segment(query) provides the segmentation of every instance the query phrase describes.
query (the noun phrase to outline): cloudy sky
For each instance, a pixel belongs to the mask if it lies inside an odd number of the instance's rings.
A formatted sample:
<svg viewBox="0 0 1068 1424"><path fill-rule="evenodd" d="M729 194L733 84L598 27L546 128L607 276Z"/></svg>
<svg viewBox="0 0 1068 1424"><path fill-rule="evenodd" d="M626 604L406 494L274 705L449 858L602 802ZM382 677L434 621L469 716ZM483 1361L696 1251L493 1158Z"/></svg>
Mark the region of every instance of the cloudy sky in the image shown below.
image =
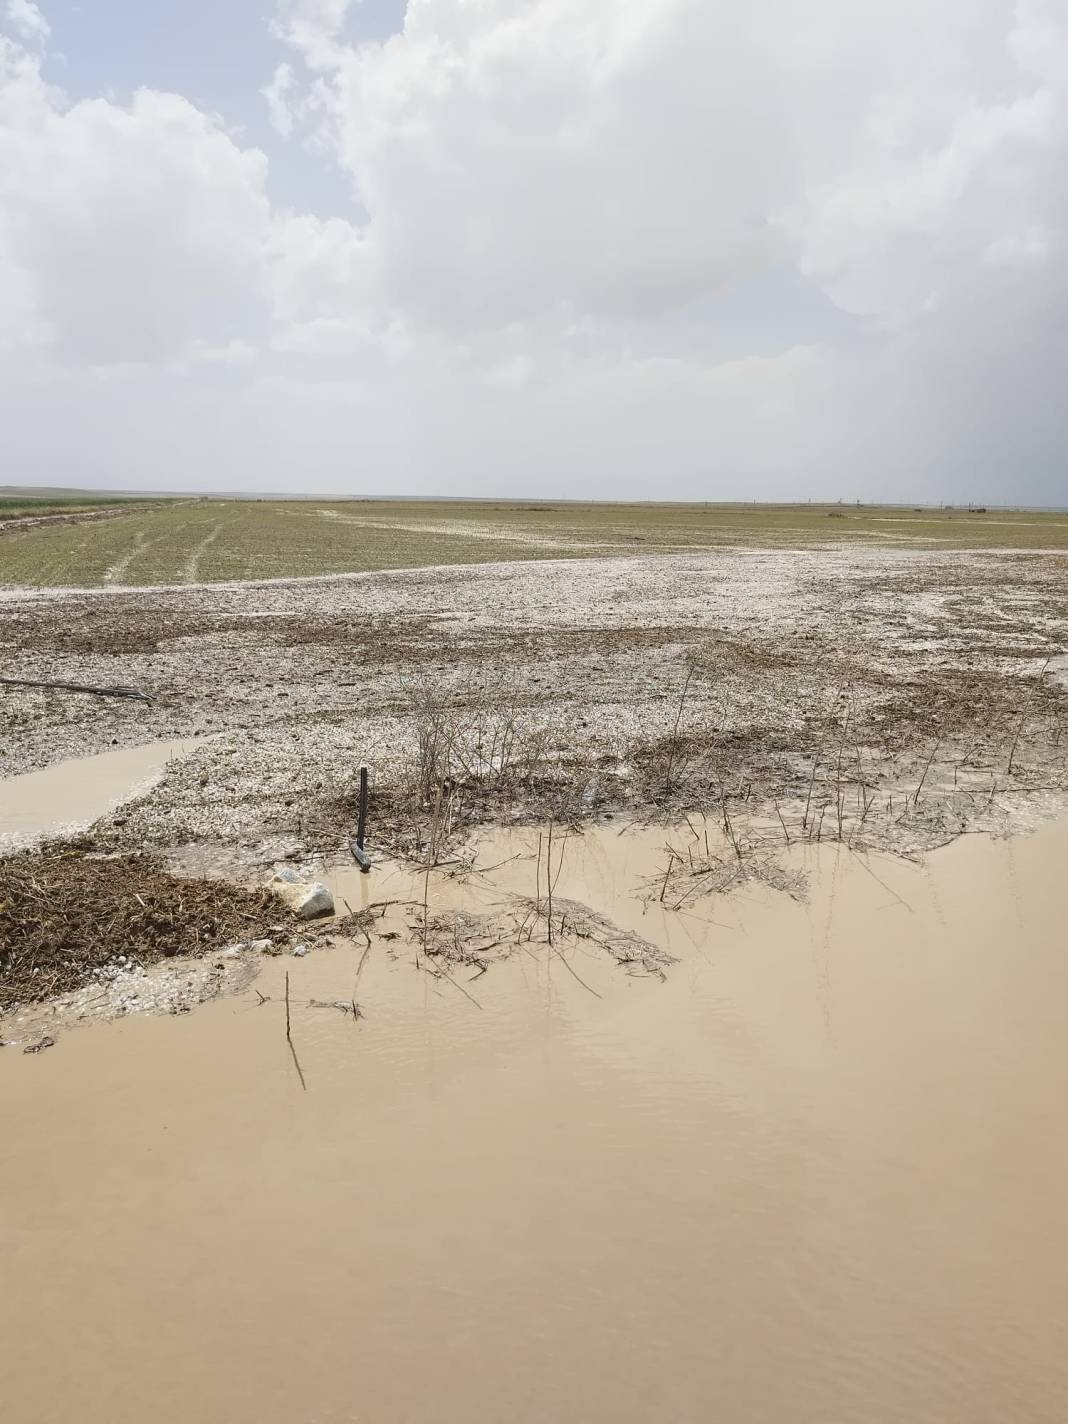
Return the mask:
<svg viewBox="0 0 1068 1424"><path fill-rule="evenodd" d="M831 497L1068 504L1068 0L407 0L31 0L0 0L0 483L380 494L474 494L703 499Z"/></svg>

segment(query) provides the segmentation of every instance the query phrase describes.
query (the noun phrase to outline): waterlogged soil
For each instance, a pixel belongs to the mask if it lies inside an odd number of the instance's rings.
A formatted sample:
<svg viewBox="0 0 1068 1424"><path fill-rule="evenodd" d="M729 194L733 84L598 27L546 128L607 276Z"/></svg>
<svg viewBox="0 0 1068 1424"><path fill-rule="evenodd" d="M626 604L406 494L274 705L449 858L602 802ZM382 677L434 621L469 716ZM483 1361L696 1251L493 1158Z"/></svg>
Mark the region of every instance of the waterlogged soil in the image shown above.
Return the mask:
<svg viewBox="0 0 1068 1424"><path fill-rule="evenodd" d="M0 1048L0 1248L6 1408L12 1418L102 1421L427 1421L753 1421L1053 1424L1068 1417L1066 1140L1059 1129L1068 1082L1063 1022L1068 966L1052 894L1068 855L1068 822L1015 840L965 836L919 865L834 844L783 846L796 894L749 879L716 896L680 898L706 828L606 825L566 839L531 830L494 832L427 880L396 864L333 872L352 933L301 957L257 957L248 987L179 1016L137 1015L55 1031L47 1053ZM470 943L507 920L526 929L484 969L422 942L422 897L432 927L467 914ZM656 949L653 969L562 926L568 916ZM670 851L686 860L660 895ZM554 893L554 943L548 943L547 887Z"/></svg>
<svg viewBox="0 0 1068 1424"><path fill-rule="evenodd" d="M283 853L333 854L351 831L353 777L367 761L376 789L371 833L385 849L419 849L405 790L429 696L491 739L506 720L535 771L501 792L486 779L463 792L466 821L582 817L608 809L639 816L707 809L724 801L773 816L776 804L798 803L838 833L913 854L946 842L965 829L1008 832L1064 808L1068 780L1068 690L1056 667L1068 643L1068 556L1061 551L931 550L844 544L818 548L744 548L427 569L344 577L147 589L11 590L0 593L0 650L15 677L137 686L153 697L151 705L27 687L0 692L0 751L8 776L50 766L62 759L154 739L196 739L192 754L170 767L153 790L97 830L111 849L208 845L264 862ZM810 831L802 811L789 834Z"/></svg>

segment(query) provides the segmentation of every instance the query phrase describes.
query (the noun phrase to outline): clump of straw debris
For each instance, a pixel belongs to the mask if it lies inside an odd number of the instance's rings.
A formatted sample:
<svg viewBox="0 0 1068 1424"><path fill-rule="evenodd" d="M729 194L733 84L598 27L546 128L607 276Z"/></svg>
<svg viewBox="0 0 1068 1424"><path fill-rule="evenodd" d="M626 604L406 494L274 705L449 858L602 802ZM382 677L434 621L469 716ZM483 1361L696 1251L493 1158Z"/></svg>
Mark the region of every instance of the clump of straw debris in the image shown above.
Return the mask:
<svg viewBox="0 0 1068 1424"><path fill-rule="evenodd" d="M219 880L185 878L169 875L158 860L148 855L99 856L67 848L47 848L0 859L0 1012L23 1003L36 1003L81 987L120 954L144 965L178 955L202 955L231 944L271 935L288 935L297 923L291 911L270 890L250 890Z"/></svg>

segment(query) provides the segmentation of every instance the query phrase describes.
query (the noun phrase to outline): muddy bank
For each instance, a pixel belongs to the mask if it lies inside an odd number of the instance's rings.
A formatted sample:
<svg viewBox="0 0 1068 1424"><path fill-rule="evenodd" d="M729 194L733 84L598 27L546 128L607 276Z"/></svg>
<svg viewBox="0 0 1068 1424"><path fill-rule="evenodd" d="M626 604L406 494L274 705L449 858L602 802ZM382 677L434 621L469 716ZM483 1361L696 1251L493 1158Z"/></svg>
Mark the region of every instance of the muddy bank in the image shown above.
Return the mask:
<svg viewBox="0 0 1068 1424"><path fill-rule="evenodd" d="M218 994L240 991L257 979L267 959L282 955L297 959L344 944L376 947L479 1006L466 984L521 955L536 959L535 944L544 938L549 956L596 997L575 964L590 957L604 959L629 975L665 978L673 957L631 924L623 926L559 889L565 864L577 854L581 862L604 833L551 826L539 831L480 834L455 859L424 868L380 858L366 875L347 857L315 870L325 878L334 912L302 919L279 897L275 882L175 874L150 854L106 855L58 843L0 860L0 1027L7 1043L31 1051L40 1040L84 1023L139 1012L182 1012ZM698 870L695 882L684 891L676 874L666 908L696 907L715 889ZM359 1019L358 976L351 997L334 1005ZM310 881L313 870L278 867L299 882ZM796 870L787 878L790 891L803 890L803 877ZM704 840L719 845L717 827L704 827ZM677 854L651 842L655 854Z"/></svg>
<svg viewBox="0 0 1068 1424"><path fill-rule="evenodd" d="M0 1049L5 1129L0 1145L0 1246L6 1403L15 1417L126 1421L352 1419L468 1424L469 1419L726 1420L1053 1421L1068 1416L1068 1380L1062 1343L1068 1288L1064 1257L1063 1138L1057 1129L1068 1084L1061 1009L1068 972L1049 891L1068 855L1068 830L1062 823L1013 842L967 837L918 866L829 844L791 846L788 864L809 881L804 901L752 882L705 904L668 909L653 887L667 857L663 830L607 829L568 841L555 893L654 945L673 961L665 975L638 974L582 941L565 950L577 979L551 951L544 918L529 943L487 972L452 970L477 1003L416 965L406 909L377 935L295 959L265 959L248 991L174 1018L131 1017L62 1034L48 1053ZM447 913L459 896L473 913L496 913L504 897L536 894L537 839L515 831L482 841L467 889L442 870L429 878L431 915ZM405 868L380 866L368 878L334 880L353 907L410 894ZM293 1045L306 1085L302 1087L284 1029L287 972ZM686 829L666 838L685 857Z"/></svg>
<svg viewBox="0 0 1068 1424"><path fill-rule="evenodd" d="M331 855L346 843L355 768L367 760L376 784L373 835L383 849L422 855L433 796L422 786L421 738L433 718L450 720L463 756L442 781L444 797L462 782L451 812L462 833L481 821L581 820L608 812L652 818L727 806L732 822L786 818L788 837L842 838L917 855L967 830L1012 831L1062 807L1068 782L1067 691L1056 670L1068 631L1068 558L1061 554L938 553L846 547L830 549L723 549L704 554L552 562L202 588L5 594L0 600L0 643L10 665L26 676L134 685L155 698L147 709L71 694L12 688L0 695L3 765L12 774L103 747L176 737L205 740L149 794L96 828L104 850L154 845L167 853L201 848L249 864L267 864L281 855ZM492 743L506 729L520 755L503 776Z"/></svg>

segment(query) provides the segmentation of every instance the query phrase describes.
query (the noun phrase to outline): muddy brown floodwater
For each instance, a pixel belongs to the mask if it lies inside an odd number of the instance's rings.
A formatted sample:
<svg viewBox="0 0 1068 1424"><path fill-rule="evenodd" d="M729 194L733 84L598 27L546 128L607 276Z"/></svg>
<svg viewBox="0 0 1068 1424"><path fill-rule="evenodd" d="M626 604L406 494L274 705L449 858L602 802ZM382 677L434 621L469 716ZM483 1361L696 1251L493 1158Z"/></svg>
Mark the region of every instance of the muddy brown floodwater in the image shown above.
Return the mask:
<svg viewBox="0 0 1068 1424"><path fill-rule="evenodd" d="M151 785L171 762L200 744L191 740L169 740L118 749L93 756L63 761L45 769L0 781L0 852L48 832L53 834L85 826Z"/></svg>
<svg viewBox="0 0 1068 1424"><path fill-rule="evenodd" d="M466 985L477 1006L414 968L406 940L374 940L359 983L361 1022L309 1001L349 1001L361 946L266 962L255 991L170 1018L136 1017L78 1028L41 1056L0 1049L0 1309L5 1415L13 1420L265 1424L724 1421L728 1424L1060 1424L1068 1417L1066 1140L1068 959L1056 890L1068 858L1068 823L1010 842L967 836L919 866L826 846L796 853L812 880L805 904L757 885L673 916L635 893L663 861L664 831L599 829L568 842L556 895L584 902L676 956L666 978L632 977L604 954L575 959L586 989L538 941ZM511 860L480 882L483 901L530 888L531 860ZM485 867L532 847L530 833L495 834L480 851ZM379 899L404 877L383 868L339 888ZM281 985L290 972L294 1039L307 1084L303 1091L286 1044ZM431 881L431 897L461 893Z"/></svg>

